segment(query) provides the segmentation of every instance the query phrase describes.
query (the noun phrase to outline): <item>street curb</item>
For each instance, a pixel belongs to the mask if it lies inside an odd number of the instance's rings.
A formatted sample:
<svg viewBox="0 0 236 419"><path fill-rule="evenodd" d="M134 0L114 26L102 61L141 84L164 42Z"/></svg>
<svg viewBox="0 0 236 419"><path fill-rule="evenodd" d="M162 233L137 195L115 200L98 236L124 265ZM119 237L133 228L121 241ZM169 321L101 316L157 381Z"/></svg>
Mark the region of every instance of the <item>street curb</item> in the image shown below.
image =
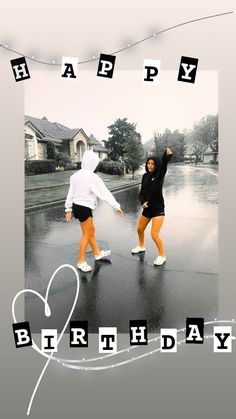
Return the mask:
<svg viewBox="0 0 236 419"><path fill-rule="evenodd" d="M47 186L30 187L26 188L25 187L25 192L29 192L41 190L46 189L48 189L60 187L67 186L69 187L70 183L69 180L68 182L55 184ZM107 179L109 182L110 178L103 178L102 180L105 182Z"/></svg>
<svg viewBox="0 0 236 419"><path fill-rule="evenodd" d="M36 191L44 189L48 189L60 187L65 186L69 186L69 182L66 183L58 184L47 186L32 187L28 188L25 189L25 192L29 192Z"/></svg>
<svg viewBox="0 0 236 419"><path fill-rule="evenodd" d="M59 205L65 203L66 196L64 199L43 203L28 207L25 207L25 212L32 210L40 209L43 208L47 208L55 205ZM141 178L140 180L131 184L122 185L120 186L114 187L109 190L112 192L117 192L128 189L133 187L138 186L141 184Z"/></svg>

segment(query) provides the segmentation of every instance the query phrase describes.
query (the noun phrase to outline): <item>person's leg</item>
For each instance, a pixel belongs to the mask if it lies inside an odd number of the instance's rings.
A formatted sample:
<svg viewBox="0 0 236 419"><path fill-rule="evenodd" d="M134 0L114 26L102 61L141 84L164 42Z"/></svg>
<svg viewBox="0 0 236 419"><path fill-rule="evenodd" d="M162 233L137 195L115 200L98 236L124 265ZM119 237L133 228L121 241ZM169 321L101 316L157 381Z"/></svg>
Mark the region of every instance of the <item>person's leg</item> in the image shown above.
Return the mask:
<svg viewBox="0 0 236 419"><path fill-rule="evenodd" d="M84 262L85 262L85 258L87 247L91 237L94 226L93 225L92 217L89 217L86 221L82 222L80 222L80 224L82 232L82 236L80 242L79 248L79 252L78 263L80 264Z"/></svg>
<svg viewBox="0 0 236 419"><path fill-rule="evenodd" d="M139 240L139 246L142 248L144 248L144 232L147 226L150 221L150 218L147 218L142 215L141 216L138 223L137 229Z"/></svg>
<svg viewBox="0 0 236 419"><path fill-rule="evenodd" d="M89 241L89 242L94 254L94 256L99 256L101 252L97 244L95 234L95 227L93 221L92 222L91 231L91 235Z"/></svg>
<svg viewBox="0 0 236 419"><path fill-rule="evenodd" d="M161 256L165 256L164 248L162 239L160 238L159 233L161 229L164 220L164 216L158 216L152 218L152 222L151 235L158 249L160 257Z"/></svg>

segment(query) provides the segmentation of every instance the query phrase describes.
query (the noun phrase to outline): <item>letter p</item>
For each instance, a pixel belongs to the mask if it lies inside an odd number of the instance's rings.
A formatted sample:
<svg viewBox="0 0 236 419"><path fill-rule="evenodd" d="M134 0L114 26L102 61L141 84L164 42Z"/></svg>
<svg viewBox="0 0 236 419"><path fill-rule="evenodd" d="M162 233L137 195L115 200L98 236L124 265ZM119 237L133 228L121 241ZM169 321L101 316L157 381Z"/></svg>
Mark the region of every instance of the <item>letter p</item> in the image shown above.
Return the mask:
<svg viewBox="0 0 236 419"><path fill-rule="evenodd" d="M104 54L100 54L100 58L98 66L97 75L98 76L102 77L111 78L113 77L113 73L115 64L115 61L116 57L111 55Z"/></svg>
<svg viewBox="0 0 236 419"><path fill-rule="evenodd" d="M143 73L143 82L144 84L153 85L158 85L160 81L159 72L160 74L160 60L152 60L146 59L144 60Z"/></svg>

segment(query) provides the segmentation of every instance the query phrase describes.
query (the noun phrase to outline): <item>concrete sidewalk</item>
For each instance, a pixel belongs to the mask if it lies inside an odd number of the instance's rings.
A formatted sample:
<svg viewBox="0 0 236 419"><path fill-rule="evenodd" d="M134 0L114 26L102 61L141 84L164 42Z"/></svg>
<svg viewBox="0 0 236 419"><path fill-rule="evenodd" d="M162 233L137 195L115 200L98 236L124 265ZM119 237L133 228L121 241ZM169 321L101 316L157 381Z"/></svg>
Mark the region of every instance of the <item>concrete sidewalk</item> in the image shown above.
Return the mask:
<svg viewBox="0 0 236 419"><path fill-rule="evenodd" d="M61 172L31 176L25 177L25 210L27 210L50 206L56 204L64 203L69 187L69 180L71 175L77 171L67 171ZM140 184L142 175L139 173L135 174L135 178L133 179L131 173L124 176L110 175L99 173L98 174L111 192L129 188Z"/></svg>

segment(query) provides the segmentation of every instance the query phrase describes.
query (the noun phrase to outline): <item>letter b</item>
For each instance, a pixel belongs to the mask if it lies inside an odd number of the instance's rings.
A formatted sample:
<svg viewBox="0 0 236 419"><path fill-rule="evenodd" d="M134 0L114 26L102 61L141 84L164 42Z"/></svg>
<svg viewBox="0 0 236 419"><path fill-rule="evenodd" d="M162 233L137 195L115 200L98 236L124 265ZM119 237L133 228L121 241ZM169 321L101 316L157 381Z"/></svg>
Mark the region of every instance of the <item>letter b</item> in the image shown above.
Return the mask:
<svg viewBox="0 0 236 419"><path fill-rule="evenodd" d="M30 327L29 322L20 322L22 323L18 323L12 324L14 337L15 341L16 348L24 347L28 346L32 346L32 341Z"/></svg>

